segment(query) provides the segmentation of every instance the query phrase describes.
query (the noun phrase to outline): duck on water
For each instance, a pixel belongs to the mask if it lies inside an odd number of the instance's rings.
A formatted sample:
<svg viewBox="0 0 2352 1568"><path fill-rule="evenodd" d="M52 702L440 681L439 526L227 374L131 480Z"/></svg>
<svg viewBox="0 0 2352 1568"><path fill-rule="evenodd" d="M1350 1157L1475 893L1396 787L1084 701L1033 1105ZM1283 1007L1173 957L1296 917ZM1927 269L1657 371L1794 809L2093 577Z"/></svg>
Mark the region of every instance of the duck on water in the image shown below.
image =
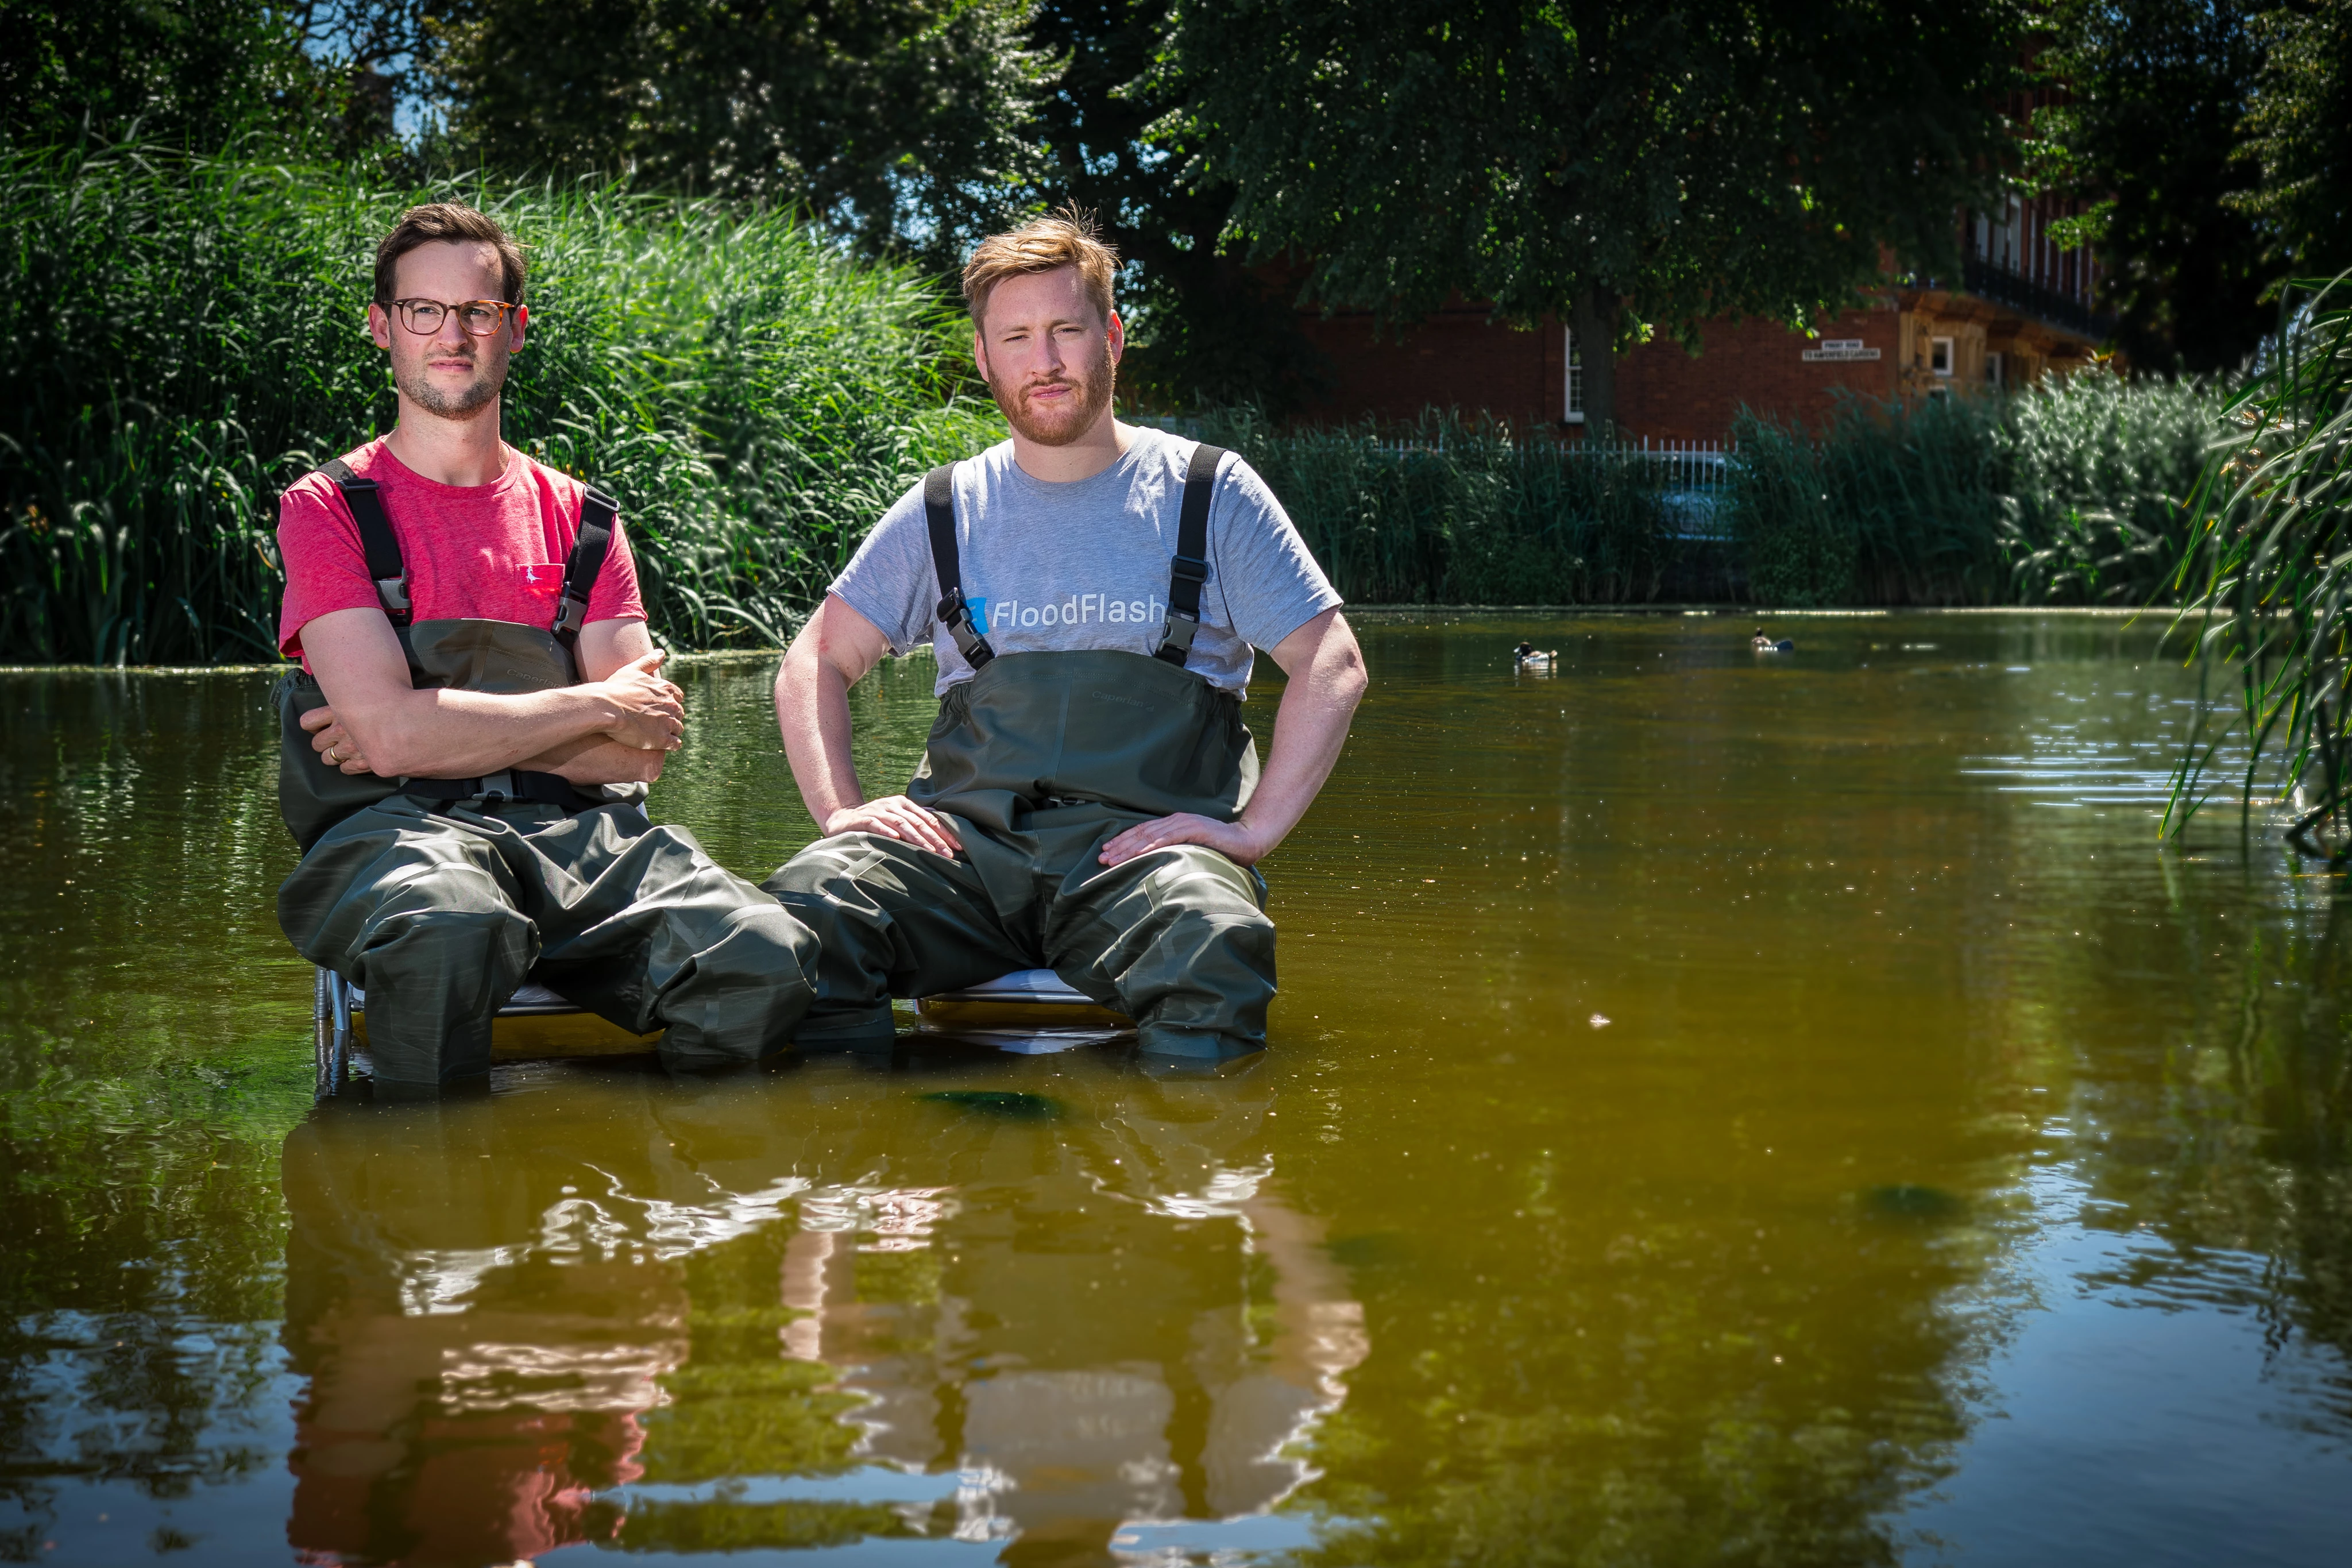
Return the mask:
<svg viewBox="0 0 2352 1568"><path fill-rule="evenodd" d="M1559 656L1556 650L1538 650L1528 642L1523 641L1513 650L1514 666L1550 669L1558 664Z"/></svg>
<svg viewBox="0 0 2352 1568"><path fill-rule="evenodd" d="M1789 639L1775 640L1761 627L1758 627L1752 637L1751 645L1756 651L1761 653L1789 653L1794 651L1794 642Z"/></svg>

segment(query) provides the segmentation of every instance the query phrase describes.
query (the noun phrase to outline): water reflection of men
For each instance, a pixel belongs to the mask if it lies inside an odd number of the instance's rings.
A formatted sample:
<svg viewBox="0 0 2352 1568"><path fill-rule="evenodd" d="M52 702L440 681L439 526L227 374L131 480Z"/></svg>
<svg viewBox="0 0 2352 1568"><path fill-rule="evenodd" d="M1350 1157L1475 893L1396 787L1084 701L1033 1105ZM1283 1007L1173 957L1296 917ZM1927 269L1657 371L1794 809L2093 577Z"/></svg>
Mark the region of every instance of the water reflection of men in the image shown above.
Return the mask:
<svg viewBox="0 0 2352 1568"><path fill-rule="evenodd" d="M510 1563L571 1542L610 1536L615 1521L593 1496L636 1476L641 1413L659 1400L658 1375L683 1359L687 1302L679 1270L620 1256L572 1257L554 1278L543 1237L545 1217L597 1176L562 1121L509 1113L509 1101L399 1107L327 1104L288 1137L282 1164L289 1214L287 1341L293 1366L309 1379L292 1464L298 1480L289 1543L317 1560L460 1564ZM644 1192L651 1172L624 1167L625 1178ZM628 1150L598 1149L600 1168Z"/></svg>
<svg viewBox="0 0 2352 1568"><path fill-rule="evenodd" d="M903 1078L824 1068L749 1084L685 1087L634 1076L462 1104L326 1108L288 1139L284 1165L290 1212L288 1342L310 1390L299 1413L292 1545L324 1560L490 1564L589 1540L675 1550L786 1544L885 1534L1006 1539L1018 1560L1105 1563L1120 1525L1261 1512L1301 1479L1286 1444L1342 1394L1339 1380L1365 1353L1360 1318L1310 1218L1284 1206L1255 1147L1268 1097L1243 1083L1157 1083L1101 1063L1030 1068L1059 1102L1015 1098L989 1109L921 1098ZM884 1506L739 1498L723 1482L843 1471L881 1479ZM898 1503L880 1464L941 1480Z"/></svg>
<svg viewBox="0 0 2352 1568"><path fill-rule="evenodd" d="M786 1266L787 1302L813 1315L787 1342L790 1352L843 1368L843 1386L867 1397L866 1452L918 1470L957 1465L983 1477L982 1495L967 1497L963 1531L1018 1538L1023 1561L1097 1562L1121 1524L1261 1513L1304 1479L1287 1444L1342 1394L1339 1378L1365 1354L1360 1310L1320 1245L1320 1226L1276 1197L1265 1167L1234 1163L1255 1142L1267 1100L1234 1084L1131 1081L1111 1107L1075 1104L1066 1118L957 1114L918 1165L888 1161L900 1200L860 1187L804 1197ZM869 1264L919 1238L939 1254L935 1290L911 1299ZM882 1150L851 1144L838 1168L880 1165Z"/></svg>

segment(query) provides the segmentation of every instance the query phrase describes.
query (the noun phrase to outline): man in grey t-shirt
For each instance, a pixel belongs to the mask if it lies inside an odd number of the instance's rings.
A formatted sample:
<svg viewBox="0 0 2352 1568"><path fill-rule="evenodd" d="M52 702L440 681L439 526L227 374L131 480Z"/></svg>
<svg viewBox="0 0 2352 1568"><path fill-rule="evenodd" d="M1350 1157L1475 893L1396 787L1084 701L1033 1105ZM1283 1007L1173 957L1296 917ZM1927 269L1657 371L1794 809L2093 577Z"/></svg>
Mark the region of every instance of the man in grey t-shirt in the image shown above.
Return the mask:
<svg viewBox="0 0 2352 1568"><path fill-rule="evenodd" d="M1086 478L1052 483L1031 475L1010 439L955 467L954 495L963 590L976 625L996 653L1116 648L1150 656L1159 646L1168 613L1169 562L1177 552L1180 503L1192 443L1149 427L1124 427L1125 447L1107 468ZM1276 648L1287 635L1341 602L1269 489L1238 456L1219 462L1208 515L1208 575L1202 591L1201 619L1186 668L1237 696L1244 693L1255 647ZM973 676L948 627L935 616L940 596L919 485L891 508L829 591L879 630L896 653L929 641L938 656L938 693Z"/></svg>
<svg viewBox="0 0 2352 1568"><path fill-rule="evenodd" d="M1264 483L1236 457L1114 420L1110 399L1124 330L1109 301L1115 258L1083 221L1053 217L983 242L963 273L977 361L1013 430L1012 439L919 485L888 512L794 642L776 683L777 715L797 784L824 835L764 884L818 933L818 997L794 1037L805 1047L887 1043L890 995L928 995L1038 965L1134 1019L1146 1052L1213 1058L1261 1047L1274 979L1274 933L1255 866L1296 825L1329 773L1365 684L1360 656L1331 587ZM906 794L867 802L852 765L846 690L883 657L931 638L942 705L923 764ZM1238 710L1256 647L1267 650L1288 676L1263 773Z"/></svg>

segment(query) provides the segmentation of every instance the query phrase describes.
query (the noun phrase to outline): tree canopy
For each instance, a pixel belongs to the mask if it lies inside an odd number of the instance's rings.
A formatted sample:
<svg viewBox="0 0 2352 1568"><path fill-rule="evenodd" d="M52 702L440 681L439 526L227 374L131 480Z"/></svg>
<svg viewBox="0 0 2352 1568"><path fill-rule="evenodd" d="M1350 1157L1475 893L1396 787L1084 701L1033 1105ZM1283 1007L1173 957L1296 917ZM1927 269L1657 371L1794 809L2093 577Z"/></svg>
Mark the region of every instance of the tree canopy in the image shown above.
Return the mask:
<svg viewBox="0 0 2352 1568"><path fill-rule="evenodd" d="M2245 362L2274 319L2263 296L2276 269L2264 224L2244 208L2244 195L2261 181L2260 161L2243 140L2263 64L2259 12L2249 0L2063 0L2049 16L2052 41L2037 64L2062 100L2036 114L2030 174L2038 183L2084 198L2089 210L2052 228L2060 244L2094 247L2105 265L2104 301L2117 312L2119 345L2143 368L2231 371Z"/></svg>
<svg viewBox="0 0 2352 1568"><path fill-rule="evenodd" d="M1410 0L1374 6L1340 0L1177 0L1185 116L1201 149L1195 174L1233 184L1233 225L1255 258L1299 267L1307 297L1409 322L1456 295L1492 302L1500 317L1520 322L1576 310L1593 347L1657 328L1685 334L1711 314L1758 314L1798 323L1845 305L1881 268L1883 249L1923 265L1956 260L1956 209L1985 191L2011 153L1996 95L2011 72L2019 29L2010 5L1897 0L1728 0L1629 5L1607 0ZM1588 355L1587 407L1605 420L1608 388Z"/></svg>
<svg viewBox="0 0 2352 1568"><path fill-rule="evenodd" d="M215 147L241 133L299 123L318 110L318 79L302 50L299 26L290 17L248 0L151 0L136 5L89 5L74 0L0 0L0 132L22 143L69 143L87 134L118 135L132 125L152 141Z"/></svg>
<svg viewBox="0 0 2352 1568"><path fill-rule="evenodd" d="M1289 289L1271 286L1223 243L1234 193L1219 181L1187 176L1181 135L1172 135L1166 121L1181 102L1181 84L1157 68L1170 37L1167 0L1040 0L1029 28L1032 47L1059 66L1041 98L1030 132L1042 155L1034 178L1037 203L1072 201L1095 213L1128 265L1120 293L1135 346L1121 372L1122 384L1172 403L1263 401L1279 405L1315 372L1311 354L1296 327Z"/></svg>
<svg viewBox="0 0 2352 1568"><path fill-rule="evenodd" d="M2092 203L2057 238L2096 246L2136 363L2202 371L2235 366L2274 319L2265 293L2287 274L2328 274L2352 262L2352 0L157 0L96 7L53 0L0 0L0 138L22 145L131 135L205 150L240 142L305 159L392 158L412 175L471 169L509 177L594 175L803 210L866 253L917 258L943 272L989 227L1071 200L1096 211L1128 262L1119 285L1136 348L1125 382L1163 405L1262 400L1278 413L1313 382L1317 358L1296 329L1300 304L1370 310L1399 328L1452 300L1486 302L1507 322L1570 317L1591 352L1738 313L1806 325L1895 268L1947 277L1957 269L1958 214L2016 177ZM2070 90L2023 140L2002 109L2032 43L2042 83ZM1586 353L1587 409L1611 412L1610 355Z"/></svg>
<svg viewBox="0 0 2352 1568"><path fill-rule="evenodd" d="M2241 198L2243 207L2266 224L2273 254L2284 273L2325 278L2352 268L2352 0L2298 0L2266 12L2258 26L2266 52L2256 94L2246 119L2247 148L2260 165L2262 180Z"/></svg>
<svg viewBox="0 0 2352 1568"><path fill-rule="evenodd" d="M649 182L802 206L877 251L905 246L946 260L1007 209L1028 184L1034 155L1022 133L1044 69L1022 36L1026 9L1013 0L437 0L425 10L430 79L446 100L454 150L488 166L565 173L632 171Z"/></svg>

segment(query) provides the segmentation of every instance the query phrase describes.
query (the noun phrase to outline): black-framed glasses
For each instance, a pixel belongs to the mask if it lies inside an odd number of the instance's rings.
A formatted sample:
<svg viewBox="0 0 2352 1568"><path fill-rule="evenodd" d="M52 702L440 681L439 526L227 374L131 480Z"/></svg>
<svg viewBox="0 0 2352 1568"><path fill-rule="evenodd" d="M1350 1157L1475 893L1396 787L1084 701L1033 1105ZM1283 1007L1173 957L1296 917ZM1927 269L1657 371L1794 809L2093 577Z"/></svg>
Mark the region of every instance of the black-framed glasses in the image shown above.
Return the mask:
<svg viewBox="0 0 2352 1568"><path fill-rule="evenodd" d="M432 335L440 330L448 312L455 311L463 331L470 336L486 337L497 332L516 306L501 300L480 300L454 303L421 299L404 299L392 301L391 308L407 330L418 335Z"/></svg>

